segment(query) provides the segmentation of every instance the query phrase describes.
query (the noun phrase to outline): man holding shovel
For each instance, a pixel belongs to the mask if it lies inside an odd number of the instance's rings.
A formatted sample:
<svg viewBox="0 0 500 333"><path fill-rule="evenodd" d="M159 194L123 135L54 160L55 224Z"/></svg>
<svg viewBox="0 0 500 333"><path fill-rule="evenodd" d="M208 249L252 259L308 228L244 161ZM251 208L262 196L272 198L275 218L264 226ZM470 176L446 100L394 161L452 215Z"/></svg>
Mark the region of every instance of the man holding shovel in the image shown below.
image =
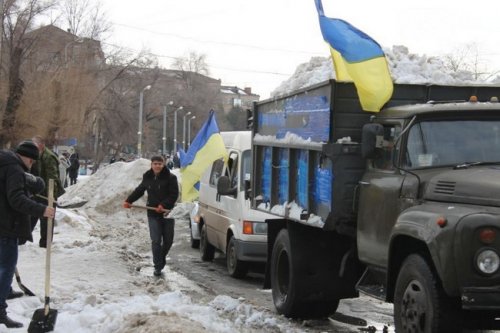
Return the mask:
<svg viewBox="0 0 500 333"><path fill-rule="evenodd" d="M144 173L142 181L139 185L128 197L123 204L123 208L133 208L132 203L137 200L147 191L148 198L147 199L147 213L150 236L152 243L152 250L155 276L161 276L161 272L166 263L166 257L173 242L174 232L174 219L170 219L165 217L174 206L179 194L177 178L169 170L166 166L162 156L153 156L151 159L151 169Z"/></svg>
<svg viewBox="0 0 500 333"><path fill-rule="evenodd" d="M40 157L37 146L32 141L24 141L16 148L15 152L0 150L0 266L0 324L4 324L9 328L18 328L24 325L9 318L6 311L7 305L6 300L9 294L18 257L18 243L26 240L33 241L29 215L53 218L55 214L54 208L46 206L30 199L27 194L25 171L29 171L34 161Z"/></svg>

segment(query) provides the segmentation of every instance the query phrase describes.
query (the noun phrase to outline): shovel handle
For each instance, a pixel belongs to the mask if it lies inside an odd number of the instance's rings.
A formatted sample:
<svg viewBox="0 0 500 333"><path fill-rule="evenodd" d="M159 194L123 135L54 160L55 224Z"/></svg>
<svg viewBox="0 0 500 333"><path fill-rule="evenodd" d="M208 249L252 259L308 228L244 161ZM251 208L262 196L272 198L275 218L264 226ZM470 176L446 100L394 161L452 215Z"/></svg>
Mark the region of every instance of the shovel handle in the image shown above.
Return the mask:
<svg viewBox="0 0 500 333"><path fill-rule="evenodd" d="M132 208L138 208L143 209L156 211L156 207L147 206L139 205L132 204L131 207ZM169 210L164 210L166 211L162 214L167 214L171 211Z"/></svg>
<svg viewBox="0 0 500 333"><path fill-rule="evenodd" d="M49 310L50 288L50 257L52 241L52 232L53 218L47 218L47 239L46 256L45 287L45 316L49 315ZM53 196L54 188L54 180L49 178L48 195L48 206L52 207L54 203L54 194Z"/></svg>

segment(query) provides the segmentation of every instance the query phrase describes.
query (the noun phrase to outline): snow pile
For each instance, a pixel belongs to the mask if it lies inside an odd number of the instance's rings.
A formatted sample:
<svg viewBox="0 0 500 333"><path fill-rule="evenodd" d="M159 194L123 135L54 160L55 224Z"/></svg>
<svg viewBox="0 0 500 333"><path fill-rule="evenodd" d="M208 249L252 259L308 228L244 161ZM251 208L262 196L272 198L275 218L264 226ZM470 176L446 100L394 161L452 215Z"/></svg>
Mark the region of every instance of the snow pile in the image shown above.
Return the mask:
<svg viewBox="0 0 500 333"><path fill-rule="evenodd" d="M436 57L429 57L425 55L411 54L406 46L393 46L392 49L384 49L394 83L419 84L435 84L468 85L472 84L487 83L474 80L473 72L463 71L453 71L447 67L443 59ZM281 83L270 95L274 97L286 94L297 89L301 89L326 80L335 78L335 74L332 61L330 57L313 57L309 62L299 65L296 69L295 73L287 80Z"/></svg>
<svg viewBox="0 0 500 333"><path fill-rule="evenodd" d="M143 174L150 169L151 165L150 160L142 158L131 162L116 162L103 167L99 168L97 172L90 177L85 177L76 184L68 188L65 194L58 199L58 204L62 206L85 202L84 208L91 209L104 214L112 214L122 208L122 203L133 190L140 184ZM183 217L192 207L192 203L178 203L169 216L173 218ZM146 201L146 194L134 204L145 205ZM180 185L180 174L178 169L170 172L176 175Z"/></svg>

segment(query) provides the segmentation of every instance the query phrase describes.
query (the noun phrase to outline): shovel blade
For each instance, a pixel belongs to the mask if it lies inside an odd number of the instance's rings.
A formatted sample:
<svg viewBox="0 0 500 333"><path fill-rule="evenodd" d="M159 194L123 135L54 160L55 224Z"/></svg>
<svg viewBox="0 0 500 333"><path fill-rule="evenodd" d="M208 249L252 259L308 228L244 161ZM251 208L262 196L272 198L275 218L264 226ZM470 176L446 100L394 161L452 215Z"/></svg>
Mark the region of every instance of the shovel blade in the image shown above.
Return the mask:
<svg viewBox="0 0 500 333"><path fill-rule="evenodd" d="M28 333L42 333L49 332L53 331L55 326L58 313L56 309L49 309L48 315L45 315L45 309L41 308L36 310L33 315L32 319L28 328Z"/></svg>

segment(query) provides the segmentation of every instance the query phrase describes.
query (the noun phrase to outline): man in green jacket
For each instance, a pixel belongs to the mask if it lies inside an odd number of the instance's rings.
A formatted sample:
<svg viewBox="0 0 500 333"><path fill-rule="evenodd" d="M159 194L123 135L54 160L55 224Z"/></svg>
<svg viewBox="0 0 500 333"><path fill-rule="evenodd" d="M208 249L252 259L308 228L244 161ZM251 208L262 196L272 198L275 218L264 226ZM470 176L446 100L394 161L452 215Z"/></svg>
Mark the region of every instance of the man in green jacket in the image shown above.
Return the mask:
<svg viewBox="0 0 500 333"><path fill-rule="evenodd" d="M60 180L59 173L59 160L55 153L46 147L44 138L38 135L32 138L33 143L37 146L40 154L40 158L32 167L31 171L34 175L42 178L47 185L50 179L54 179L54 198L56 199L65 192ZM40 218L41 223L40 228L40 237L39 246L45 249L47 240L47 218ZM38 221L38 217L32 217L31 223L33 231ZM43 204L47 205L47 200L43 199L37 199L37 201ZM44 195L48 197L48 192Z"/></svg>

